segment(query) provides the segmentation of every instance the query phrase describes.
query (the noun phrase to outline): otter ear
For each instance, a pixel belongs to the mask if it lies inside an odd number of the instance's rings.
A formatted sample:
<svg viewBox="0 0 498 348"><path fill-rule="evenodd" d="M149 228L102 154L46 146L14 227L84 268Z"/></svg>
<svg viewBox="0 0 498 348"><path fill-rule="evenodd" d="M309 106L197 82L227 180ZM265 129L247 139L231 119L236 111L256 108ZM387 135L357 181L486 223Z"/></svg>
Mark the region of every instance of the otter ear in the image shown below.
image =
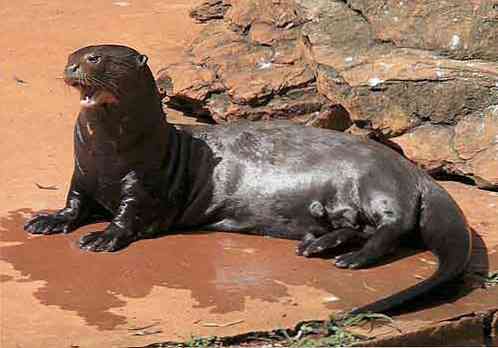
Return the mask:
<svg viewBox="0 0 498 348"><path fill-rule="evenodd" d="M145 55L138 55L136 59L137 59L138 66L141 67L145 66L148 60L148 57Z"/></svg>

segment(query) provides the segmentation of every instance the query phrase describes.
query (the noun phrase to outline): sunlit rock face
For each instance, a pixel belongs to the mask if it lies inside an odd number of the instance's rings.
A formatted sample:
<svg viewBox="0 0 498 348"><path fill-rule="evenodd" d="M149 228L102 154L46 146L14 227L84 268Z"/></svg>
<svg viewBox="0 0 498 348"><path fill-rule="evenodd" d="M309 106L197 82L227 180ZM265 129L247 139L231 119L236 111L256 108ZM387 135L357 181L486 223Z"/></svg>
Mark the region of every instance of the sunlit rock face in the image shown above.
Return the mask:
<svg viewBox="0 0 498 348"><path fill-rule="evenodd" d="M168 82L168 104L220 123L244 118L251 120L289 119L307 125L344 130L400 145L405 155L433 173L445 173L463 176L475 181L482 188L498 189L498 40L498 4L492 1L466 0L444 1L366 0L333 1L329 0L204 0L190 12L195 21L205 24L204 30L185 51L182 63L165 67L159 74L158 83Z"/></svg>

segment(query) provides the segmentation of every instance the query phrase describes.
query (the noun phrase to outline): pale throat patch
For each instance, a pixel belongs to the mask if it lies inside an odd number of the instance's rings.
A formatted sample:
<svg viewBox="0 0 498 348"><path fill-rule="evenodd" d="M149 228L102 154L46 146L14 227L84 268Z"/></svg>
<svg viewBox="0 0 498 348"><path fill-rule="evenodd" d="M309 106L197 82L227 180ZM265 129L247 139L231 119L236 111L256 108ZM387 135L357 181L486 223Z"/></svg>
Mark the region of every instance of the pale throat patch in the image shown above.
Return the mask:
<svg viewBox="0 0 498 348"><path fill-rule="evenodd" d="M91 126L89 122L86 123L86 128L89 135L92 136L94 133L94 131Z"/></svg>

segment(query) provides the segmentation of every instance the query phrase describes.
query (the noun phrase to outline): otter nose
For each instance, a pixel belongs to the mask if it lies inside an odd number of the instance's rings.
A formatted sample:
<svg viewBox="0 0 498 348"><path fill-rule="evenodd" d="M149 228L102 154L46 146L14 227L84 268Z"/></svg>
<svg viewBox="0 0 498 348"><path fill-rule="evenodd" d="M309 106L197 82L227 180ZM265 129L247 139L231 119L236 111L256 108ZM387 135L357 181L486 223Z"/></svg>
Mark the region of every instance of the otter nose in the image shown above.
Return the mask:
<svg viewBox="0 0 498 348"><path fill-rule="evenodd" d="M73 74L78 70L79 66L78 64L73 64L66 67L66 72L72 74Z"/></svg>

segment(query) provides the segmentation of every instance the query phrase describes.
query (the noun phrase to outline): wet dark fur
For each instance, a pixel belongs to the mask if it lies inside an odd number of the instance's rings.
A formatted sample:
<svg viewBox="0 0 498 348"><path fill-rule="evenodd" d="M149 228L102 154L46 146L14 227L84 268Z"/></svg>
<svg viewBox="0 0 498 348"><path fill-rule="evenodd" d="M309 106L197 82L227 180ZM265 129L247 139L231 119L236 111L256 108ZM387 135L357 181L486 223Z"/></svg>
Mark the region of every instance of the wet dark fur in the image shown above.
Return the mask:
<svg viewBox="0 0 498 348"><path fill-rule="evenodd" d="M91 94L94 88L110 91L119 102L81 109L75 128L75 169L65 208L54 214L35 217L25 225L28 232L38 234L67 233L91 221L95 214L107 213L113 220L103 233L92 233L81 238L80 248L93 251L116 251L155 231L194 228L262 234L277 237L301 240L296 252L310 257L354 238L364 238L366 242L361 250L337 256L335 263L338 267L360 268L376 262L397 245L400 238L419 231L425 244L439 257L439 269L432 277L405 291L354 311L385 311L423 293L463 272L469 258L471 246L469 231L461 211L446 191L424 173L394 151L378 143L362 140L339 132L301 127L284 122L245 122L224 126L177 129L166 122L161 106L160 99L145 57L130 48L109 45L86 47L70 55L65 72L66 82L80 89L82 95Z"/></svg>

